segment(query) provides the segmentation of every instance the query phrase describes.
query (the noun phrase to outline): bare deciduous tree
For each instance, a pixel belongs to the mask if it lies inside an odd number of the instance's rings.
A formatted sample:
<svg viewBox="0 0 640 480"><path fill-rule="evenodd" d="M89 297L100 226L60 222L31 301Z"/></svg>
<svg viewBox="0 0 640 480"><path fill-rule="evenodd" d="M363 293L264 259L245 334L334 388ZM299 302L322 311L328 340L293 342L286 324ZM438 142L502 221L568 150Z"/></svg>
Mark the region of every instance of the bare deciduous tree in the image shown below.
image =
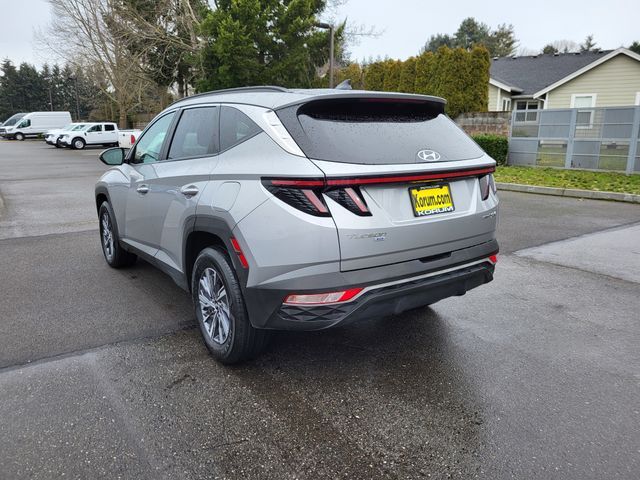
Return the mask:
<svg viewBox="0 0 640 480"><path fill-rule="evenodd" d="M140 57L128 50L126 40L110 27L116 20L116 0L48 0L52 7L52 21L46 34L40 34L40 39L50 49L75 66L83 69L89 74L93 74L95 80L105 95L117 105L119 112L119 124L122 129L126 127L128 113L141 103L145 91L149 83L140 70Z"/></svg>
<svg viewBox="0 0 640 480"><path fill-rule="evenodd" d="M199 53L206 42L198 33L204 16L210 9L206 0L117 0L117 19L112 29L128 43L129 50L141 56L143 69L156 84L167 87L177 85L178 95L182 97L188 94L188 88L194 78L202 74L202 59Z"/></svg>

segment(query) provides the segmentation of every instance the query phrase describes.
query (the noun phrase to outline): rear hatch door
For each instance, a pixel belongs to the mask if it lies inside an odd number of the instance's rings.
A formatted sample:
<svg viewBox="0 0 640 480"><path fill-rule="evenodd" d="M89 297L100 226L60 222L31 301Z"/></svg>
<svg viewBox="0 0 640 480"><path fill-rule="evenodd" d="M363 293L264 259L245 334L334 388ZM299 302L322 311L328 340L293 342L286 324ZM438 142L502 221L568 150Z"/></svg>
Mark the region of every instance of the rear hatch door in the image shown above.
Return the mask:
<svg viewBox="0 0 640 480"><path fill-rule="evenodd" d="M481 201L479 178L494 172L495 162L445 115L443 102L429 97L396 95L370 96L364 95L339 98L321 99L290 107L277 113L303 151L324 173L326 185L323 196L337 227L341 256L341 269L345 271L375 267L413 260L429 261L442 258L453 251L489 241L494 237L495 217L486 217L487 210L495 208L496 198Z"/></svg>

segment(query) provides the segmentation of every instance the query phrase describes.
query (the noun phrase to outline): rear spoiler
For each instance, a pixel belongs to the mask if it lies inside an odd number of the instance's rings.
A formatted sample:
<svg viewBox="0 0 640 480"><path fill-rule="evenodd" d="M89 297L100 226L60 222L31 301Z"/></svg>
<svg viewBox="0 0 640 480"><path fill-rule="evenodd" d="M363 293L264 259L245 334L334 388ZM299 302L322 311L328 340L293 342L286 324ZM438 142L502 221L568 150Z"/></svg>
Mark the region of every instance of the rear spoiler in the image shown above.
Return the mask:
<svg viewBox="0 0 640 480"><path fill-rule="evenodd" d="M422 103L429 104L433 107L440 107L442 113L444 113L444 108L446 104L446 100L440 97L425 95L388 92L366 91L353 91L345 90L336 92L335 90L327 90L327 94L320 94L304 98L298 98L289 103L282 105L273 110L279 111L293 106L325 101L329 100L366 99L381 101L395 101L413 103Z"/></svg>

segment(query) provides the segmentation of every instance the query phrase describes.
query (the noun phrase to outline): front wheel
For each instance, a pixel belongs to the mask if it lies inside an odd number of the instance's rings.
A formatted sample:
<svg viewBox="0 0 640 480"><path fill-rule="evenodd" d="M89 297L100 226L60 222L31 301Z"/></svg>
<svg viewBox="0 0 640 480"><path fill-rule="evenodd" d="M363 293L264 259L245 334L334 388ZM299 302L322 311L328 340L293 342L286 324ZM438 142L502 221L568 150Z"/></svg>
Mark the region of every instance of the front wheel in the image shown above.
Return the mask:
<svg viewBox="0 0 640 480"><path fill-rule="evenodd" d="M116 268L126 267L134 264L137 258L136 255L124 250L120 244L118 234L117 227L114 221L115 216L109 203L105 201L101 205L99 211L99 223L101 244L104 257L109 266Z"/></svg>
<svg viewBox="0 0 640 480"><path fill-rule="evenodd" d="M23 141L25 138L24 134L23 134L19 132L14 135L14 138L19 141Z"/></svg>
<svg viewBox="0 0 640 480"><path fill-rule="evenodd" d="M256 357L265 348L269 332L255 328L251 325L245 306L241 289L230 261L223 251L212 248L206 248L200 253L194 265L192 277L192 294L195 305L195 312L204 342L211 354L223 364L232 364Z"/></svg>
<svg viewBox="0 0 640 480"><path fill-rule="evenodd" d="M75 138L72 142L72 147L75 149L81 150L85 148L85 141L81 138Z"/></svg>

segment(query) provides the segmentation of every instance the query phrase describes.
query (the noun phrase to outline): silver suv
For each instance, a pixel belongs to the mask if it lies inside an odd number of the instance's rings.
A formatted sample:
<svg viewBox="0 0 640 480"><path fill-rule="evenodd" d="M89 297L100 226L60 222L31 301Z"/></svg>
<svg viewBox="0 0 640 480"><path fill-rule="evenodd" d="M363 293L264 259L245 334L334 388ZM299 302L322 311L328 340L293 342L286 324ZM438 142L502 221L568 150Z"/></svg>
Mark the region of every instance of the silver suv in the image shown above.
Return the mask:
<svg viewBox="0 0 640 480"><path fill-rule="evenodd" d="M345 90L292 90L276 87L251 87L195 95L172 104L151 122L130 150L115 148L104 151L99 158L112 167L98 181L95 191L104 258L111 267L125 267L141 257L164 271L193 296L195 311L206 346L223 363L237 362L257 355L265 344L269 329L318 330L361 319L390 315L430 304L467 291L492 280L498 247L495 236L498 201L493 178L496 163L444 114L445 100L428 96Z"/></svg>

